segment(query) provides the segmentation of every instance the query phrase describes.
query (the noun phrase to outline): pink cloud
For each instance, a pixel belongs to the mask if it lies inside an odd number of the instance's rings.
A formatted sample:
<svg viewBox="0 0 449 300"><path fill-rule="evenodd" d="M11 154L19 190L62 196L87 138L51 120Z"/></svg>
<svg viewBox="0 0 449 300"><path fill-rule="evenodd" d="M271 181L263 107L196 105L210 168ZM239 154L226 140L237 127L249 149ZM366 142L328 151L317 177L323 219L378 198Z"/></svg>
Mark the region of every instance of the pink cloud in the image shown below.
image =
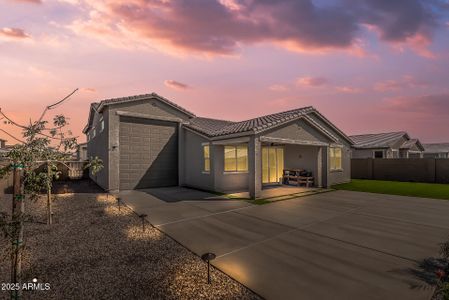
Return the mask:
<svg viewBox="0 0 449 300"><path fill-rule="evenodd" d="M390 110L401 112L411 112L432 115L445 115L445 118L449 117L449 94L434 94L430 95L418 96L405 97L407 96L391 98L384 101L384 108Z"/></svg>
<svg viewBox="0 0 449 300"><path fill-rule="evenodd" d="M348 94L357 94L363 92L363 90L362 89L348 86L338 86L335 88L338 92Z"/></svg>
<svg viewBox="0 0 449 300"><path fill-rule="evenodd" d="M432 3L424 5L421 0L398 0L392 5L389 0L370 1L366 0L338 0L342 5L317 6L312 0L294 1L290 0L266 1L212 0L208 1L196 0L185 1L177 0L155 0L151 1L135 0L125 2L118 0L83 0L90 14L75 21L70 27L80 35L87 35L97 39L106 40L111 45L123 46L123 40L130 36L135 43L150 48L160 48L165 50L217 55L232 55L244 44L266 43L275 44L290 50L318 53L334 50L344 50L354 55L365 56L366 52L361 45L359 34L362 24L367 24L377 30L381 39L390 42L406 42L412 44L412 37L422 36L414 44L422 43L425 39L430 40L432 31L437 25L432 8Z"/></svg>
<svg viewBox="0 0 449 300"><path fill-rule="evenodd" d="M42 2L42 0L12 0L16 2L30 3L37 4L41 4Z"/></svg>
<svg viewBox="0 0 449 300"><path fill-rule="evenodd" d="M326 85L330 82L329 81L327 78L321 77L302 77L297 79L296 83L299 85L311 87L318 87Z"/></svg>
<svg viewBox="0 0 449 300"><path fill-rule="evenodd" d="M191 87L189 85L173 80L165 80L164 83L166 86L173 89L182 90L190 89Z"/></svg>
<svg viewBox="0 0 449 300"><path fill-rule="evenodd" d="M26 39L31 37L24 31L25 30L18 28L14 28L4 27L0 29L0 36L1 36L12 39Z"/></svg>
<svg viewBox="0 0 449 300"><path fill-rule="evenodd" d="M384 92L398 90L407 88L424 87L428 86L428 82L423 80L416 79L415 77L406 75L408 76L404 76L400 79L396 80L388 80L376 83L374 86L374 90L381 92Z"/></svg>
<svg viewBox="0 0 449 300"><path fill-rule="evenodd" d="M286 85L279 84L275 84L270 86L269 85L269 90L277 92L281 92L286 91L289 89Z"/></svg>

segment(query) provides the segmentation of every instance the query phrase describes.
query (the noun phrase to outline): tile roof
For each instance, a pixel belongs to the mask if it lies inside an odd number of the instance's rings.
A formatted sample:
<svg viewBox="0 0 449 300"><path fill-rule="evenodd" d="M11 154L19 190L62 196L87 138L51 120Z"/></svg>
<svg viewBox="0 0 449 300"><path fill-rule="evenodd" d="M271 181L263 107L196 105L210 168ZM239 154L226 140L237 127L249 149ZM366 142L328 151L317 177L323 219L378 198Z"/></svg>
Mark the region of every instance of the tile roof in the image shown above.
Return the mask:
<svg viewBox="0 0 449 300"><path fill-rule="evenodd" d="M93 111L101 111L104 106L117 103L124 103L134 101L143 100L151 98L155 98L185 113L191 117L184 125L192 129L209 137L216 137L239 133L250 132L255 133L275 127L297 118L303 116L311 123L326 134L333 140L338 140L336 137L321 125L308 116L309 113L314 112L327 124L352 144L352 140L348 137L311 106L291 110L267 115L243 121L236 122L232 121L214 119L201 117L197 117L192 113L165 98L162 97L155 93L137 95L133 96L117 98L106 99L99 102L95 102L91 104L91 109L88 123L82 132L86 133L89 129Z"/></svg>
<svg viewBox="0 0 449 300"><path fill-rule="evenodd" d="M243 121L237 122L228 121L197 117L190 120L190 124L187 124L186 126L199 132L212 137L252 131L256 132L280 125L288 121L307 114L315 110L313 107L305 107L297 109L272 114Z"/></svg>
<svg viewBox="0 0 449 300"><path fill-rule="evenodd" d="M426 153L449 153L449 143L430 143L428 144L423 144L423 146L425 150Z"/></svg>
<svg viewBox="0 0 449 300"><path fill-rule="evenodd" d="M359 148L389 148L391 144L398 140L400 138L404 136L408 137L408 133L402 131L400 132L394 132L374 134L355 135L350 137L355 143L354 147Z"/></svg>

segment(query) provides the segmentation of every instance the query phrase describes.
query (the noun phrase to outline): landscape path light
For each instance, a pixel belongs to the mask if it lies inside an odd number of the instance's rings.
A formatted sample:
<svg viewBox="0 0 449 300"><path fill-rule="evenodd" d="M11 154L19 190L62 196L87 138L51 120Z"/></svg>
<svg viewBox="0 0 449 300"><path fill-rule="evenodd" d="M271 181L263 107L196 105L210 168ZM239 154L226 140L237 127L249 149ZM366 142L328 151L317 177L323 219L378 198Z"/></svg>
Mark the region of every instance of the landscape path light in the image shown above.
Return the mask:
<svg viewBox="0 0 449 300"><path fill-rule="evenodd" d="M117 197L117 203L119 210L120 212L121 210L121 198L119 197Z"/></svg>
<svg viewBox="0 0 449 300"><path fill-rule="evenodd" d="M210 272L210 261L215 259L216 257L217 256L213 253L206 253L201 256L201 258L202 260L207 262L207 267L208 265L207 272L207 283L209 284L211 283Z"/></svg>
<svg viewBox="0 0 449 300"><path fill-rule="evenodd" d="M145 219L147 216L147 214L142 214L138 216L140 217L138 218L141 218L142 224L142 230L144 233L145 229Z"/></svg>

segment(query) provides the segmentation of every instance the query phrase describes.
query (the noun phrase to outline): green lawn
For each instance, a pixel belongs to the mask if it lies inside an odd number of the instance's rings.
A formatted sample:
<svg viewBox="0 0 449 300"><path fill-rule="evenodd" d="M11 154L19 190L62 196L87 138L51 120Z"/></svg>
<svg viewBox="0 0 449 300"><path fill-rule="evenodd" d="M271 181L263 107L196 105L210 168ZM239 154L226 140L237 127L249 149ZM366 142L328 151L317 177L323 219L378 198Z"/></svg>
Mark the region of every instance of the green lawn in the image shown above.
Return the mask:
<svg viewBox="0 0 449 300"><path fill-rule="evenodd" d="M366 192L386 194L409 196L428 198L432 198L449 200L449 184L416 183L412 182L397 182L389 181L367 180L354 179L351 183L347 183L333 186L332 188L339 190L345 190Z"/></svg>

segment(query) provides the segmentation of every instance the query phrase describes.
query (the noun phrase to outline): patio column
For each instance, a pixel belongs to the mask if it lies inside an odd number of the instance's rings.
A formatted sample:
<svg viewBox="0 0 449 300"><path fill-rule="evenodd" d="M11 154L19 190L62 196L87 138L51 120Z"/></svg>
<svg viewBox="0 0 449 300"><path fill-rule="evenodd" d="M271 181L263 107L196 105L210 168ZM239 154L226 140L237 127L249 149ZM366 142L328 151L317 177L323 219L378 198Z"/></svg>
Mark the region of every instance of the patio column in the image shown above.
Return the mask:
<svg viewBox="0 0 449 300"><path fill-rule="evenodd" d="M323 147L319 147L318 149L317 158L317 168L316 181L317 187L322 188L323 186Z"/></svg>
<svg viewBox="0 0 449 300"><path fill-rule="evenodd" d="M250 140L248 144L248 176L249 184L248 182L249 194L250 198L253 199L260 197L261 193L262 186L261 169L261 143L259 137L251 136Z"/></svg>
<svg viewBox="0 0 449 300"><path fill-rule="evenodd" d="M178 124L178 184L179 186L183 186L185 182L184 181L184 156L185 152L184 139L184 133L183 129L182 124L180 121Z"/></svg>

